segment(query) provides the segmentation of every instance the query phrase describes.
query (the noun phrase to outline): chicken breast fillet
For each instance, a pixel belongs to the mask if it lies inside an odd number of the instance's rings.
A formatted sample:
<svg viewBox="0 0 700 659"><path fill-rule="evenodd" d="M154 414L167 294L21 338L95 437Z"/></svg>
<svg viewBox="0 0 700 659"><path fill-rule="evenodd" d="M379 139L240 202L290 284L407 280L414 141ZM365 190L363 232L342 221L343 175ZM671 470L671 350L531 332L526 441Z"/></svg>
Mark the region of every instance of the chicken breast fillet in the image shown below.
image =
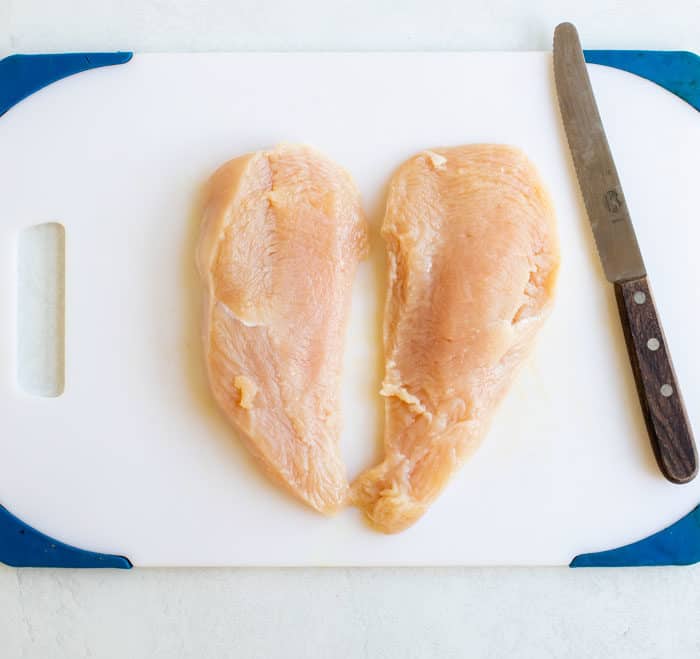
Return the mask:
<svg viewBox="0 0 700 659"><path fill-rule="evenodd" d="M353 498L377 529L387 533L399 532L414 523L427 509L486 434L491 419L550 310L559 260L554 211L535 168L520 150L502 145L471 145L423 152L404 163L391 180L382 232L388 248L389 285L384 321L385 375L381 394L386 397L385 454L384 462L360 475L353 485Z"/></svg>
<svg viewBox="0 0 700 659"><path fill-rule="evenodd" d="M358 191L347 171L306 146L282 145L272 150L248 154L227 163L215 173L208 184L197 261L205 292L203 339L208 379L215 399L267 473L316 510L329 514L345 502L348 482L339 452L340 416L340 382L345 328L350 309L352 284L358 262L367 252L367 231Z"/></svg>

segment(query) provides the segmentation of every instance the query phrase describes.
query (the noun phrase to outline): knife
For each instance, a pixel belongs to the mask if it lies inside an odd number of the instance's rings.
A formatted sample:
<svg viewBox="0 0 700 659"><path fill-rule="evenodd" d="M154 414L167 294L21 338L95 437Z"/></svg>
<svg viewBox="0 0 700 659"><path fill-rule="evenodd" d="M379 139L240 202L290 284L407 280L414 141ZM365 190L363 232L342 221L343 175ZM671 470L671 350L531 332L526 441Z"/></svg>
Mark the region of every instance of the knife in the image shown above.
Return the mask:
<svg viewBox="0 0 700 659"><path fill-rule="evenodd" d="M678 384L667 343L660 323L643 261L621 186L594 97L576 28L570 23L562 23L555 28L553 52L555 82L562 119L577 177L606 277L613 284L627 348L648 433L660 470L670 482L685 483L691 481L697 473L697 454L691 427Z"/></svg>

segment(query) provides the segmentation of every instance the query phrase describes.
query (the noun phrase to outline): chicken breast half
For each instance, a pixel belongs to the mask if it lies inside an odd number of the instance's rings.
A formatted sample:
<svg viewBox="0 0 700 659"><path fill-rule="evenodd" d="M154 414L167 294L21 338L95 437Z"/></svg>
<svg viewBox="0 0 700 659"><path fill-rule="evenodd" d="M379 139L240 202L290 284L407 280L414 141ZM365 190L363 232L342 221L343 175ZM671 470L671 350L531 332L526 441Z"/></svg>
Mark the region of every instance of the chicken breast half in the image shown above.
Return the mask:
<svg viewBox="0 0 700 659"><path fill-rule="evenodd" d="M367 252L367 231L358 191L347 171L306 146L282 145L272 150L247 154L222 166L211 178L207 190L196 262L205 288L203 343L209 381L215 400L268 474L300 499L320 512L331 513L345 502L348 482L339 451L340 421L340 383L345 328L350 309L352 284L357 265Z"/></svg>
<svg viewBox="0 0 700 659"><path fill-rule="evenodd" d="M384 462L360 475L353 485L353 498L377 529L387 533L399 532L414 523L427 509L467 457L477 448L487 431L493 414L528 352L551 307L559 257L554 211L536 170L520 150L503 145L471 145L423 152L404 163L391 179L382 231L388 250L389 285L384 319L385 375L381 394L386 397L385 454Z"/></svg>

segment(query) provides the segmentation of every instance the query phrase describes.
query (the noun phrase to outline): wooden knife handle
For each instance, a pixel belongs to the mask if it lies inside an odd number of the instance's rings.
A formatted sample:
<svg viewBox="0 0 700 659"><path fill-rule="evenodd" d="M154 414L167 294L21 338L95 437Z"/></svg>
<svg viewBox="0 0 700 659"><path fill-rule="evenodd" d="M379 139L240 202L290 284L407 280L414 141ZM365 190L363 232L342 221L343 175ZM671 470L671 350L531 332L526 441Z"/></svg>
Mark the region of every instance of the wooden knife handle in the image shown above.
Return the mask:
<svg viewBox="0 0 700 659"><path fill-rule="evenodd" d="M629 356L633 370L641 406L652 445L659 467L666 478L675 483L686 483L694 478L698 470L696 450L692 431L678 384L668 348L647 279L647 277L614 284L616 296Z"/></svg>

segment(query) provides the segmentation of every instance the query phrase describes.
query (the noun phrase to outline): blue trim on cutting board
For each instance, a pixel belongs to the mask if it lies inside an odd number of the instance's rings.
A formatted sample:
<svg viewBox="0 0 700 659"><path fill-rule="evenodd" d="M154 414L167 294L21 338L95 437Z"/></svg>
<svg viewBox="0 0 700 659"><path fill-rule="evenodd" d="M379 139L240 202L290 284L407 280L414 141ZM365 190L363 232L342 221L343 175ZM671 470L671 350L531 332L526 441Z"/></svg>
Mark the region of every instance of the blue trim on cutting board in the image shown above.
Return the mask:
<svg viewBox="0 0 700 659"><path fill-rule="evenodd" d="M685 51L601 50L584 50L584 55L586 62L617 68L637 75L653 82L678 96L700 111L700 57L694 53Z"/></svg>
<svg viewBox="0 0 700 659"><path fill-rule="evenodd" d="M128 558L123 556L91 552L65 544L46 535L26 524L0 505L0 562L13 567L50 567L73 568L105 568L130 569L132 565Z"/></svg>
<svg viewBox="0 0 700 659"><path fill-rule="evenodd" d="M16 104L42 88L58 80L90 69L126 63L132 58L132 52L117 52L113 53L76 53L25 55L19 54L12 55L0 60L0 117Z"/></svg>
<svg viewBox="0 0 700 659"><path fill-rule="evenodd" d="M133 57L131 52L111 53L72 53L48 55L12 55L0 60L0 116L20 101L42 88L60 79L89 69L126 63ZM66 545L47 536L27 525L0 505L0 562L15 566L96 567L131 568L132 564L126 557L94 553ZM608 551L578 556L571 562L571 567L614 565L672 565L700 562L700 506L691 513L666 529L634 544ZM687 52L586 50L584 54L587 62L611 66L643 77L674 93L700 111L700 57Z"/></svg>
<svg viewBox="0 0 700 659"><path fill-rule="evenodd" d="M619 548L576 556L570 563L570 567L611 567L688 565L700 562L700 505L691 512L672 525L642 540ZM617 68L639 76L653 82L678 96L700 112L700 57L694 53L682 51L640 51L584 50L585 62Z"/></svg>
<svg viewBox="0 0 700 659"><path fill-rule="evenodd" d="M570 567L612 567L645 566L689 565L700 562L700 505L691 512L667 528L637 542L615 549L576 556L570 563Z"/></svg>
<svg viewBox="0 0 700 659"><path fill-rule="evenodd" d="M133 566L129 559L123 556L97 553L71 546L50 537L26 524L0 505L0 562L15 567L113 568L129 569ZM126 63L133 57L131 51L110 53L74 53L27 55L15 54L0 60L0 117L22 100L51 83L86 70Z"/></svg>

